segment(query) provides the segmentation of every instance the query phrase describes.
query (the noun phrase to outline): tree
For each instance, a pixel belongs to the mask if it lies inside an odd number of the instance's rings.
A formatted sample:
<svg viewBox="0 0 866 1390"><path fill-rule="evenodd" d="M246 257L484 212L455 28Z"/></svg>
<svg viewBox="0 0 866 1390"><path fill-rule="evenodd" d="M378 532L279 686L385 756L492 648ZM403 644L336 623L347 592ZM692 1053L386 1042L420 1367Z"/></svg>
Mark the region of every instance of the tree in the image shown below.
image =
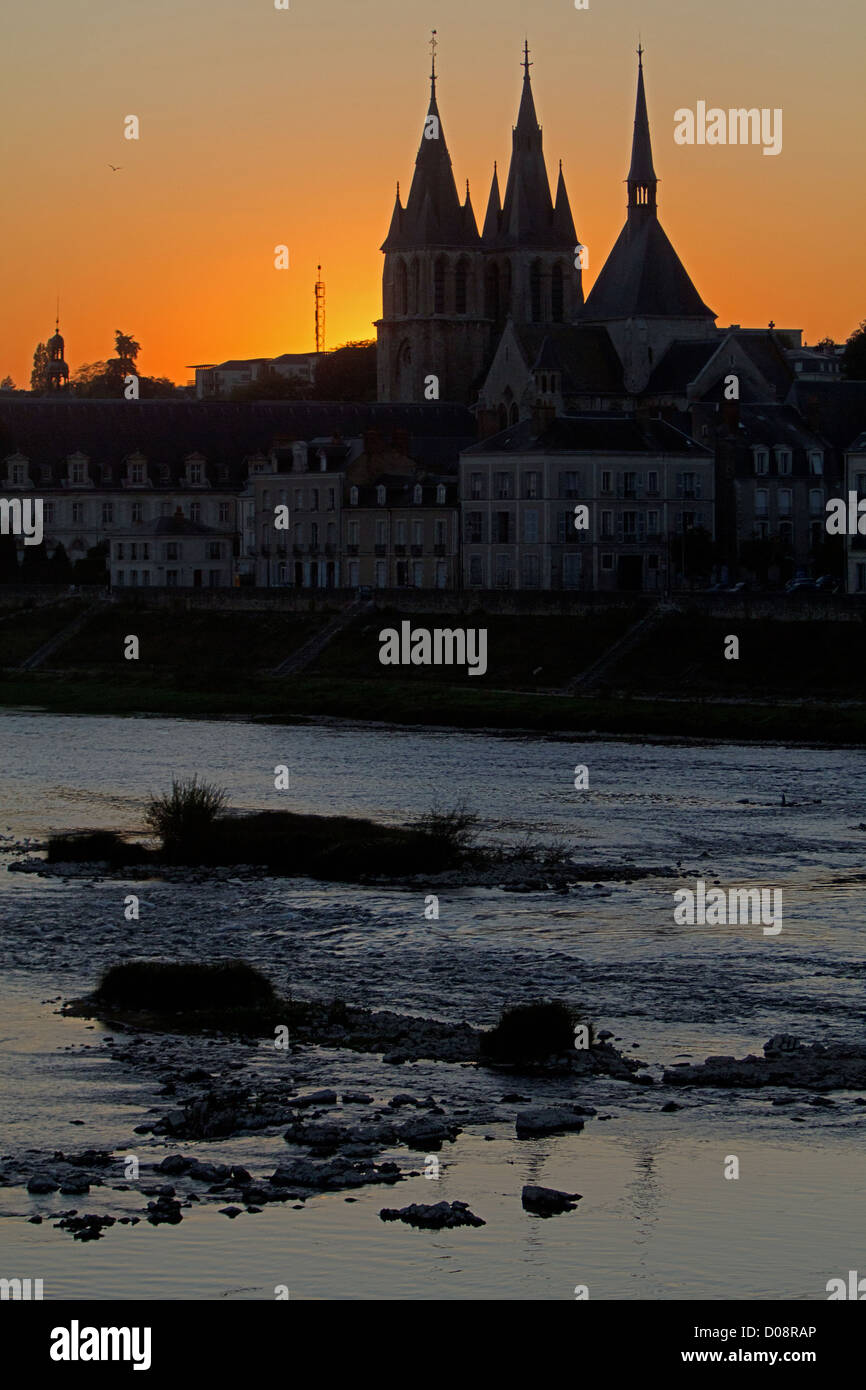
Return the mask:
<svg viewBox="0 0 866 1390"><path fill-rule="evenodd" d="M709 531L704 527L689 527L681 534L671 537L670 548L671 561L674 569L680 572L685 582L692 584L699 578L709 575L714 561L716 548Z"/></svg>
<svg viewBox="0 0 866 1390"><path fill-rule="evenodd" d="M311 397L318 400L359 402L376 400L377 390L376 357L376 344L373 340L351 341L322 356L316 365L315 387Z"/></svg>
<svg viewBox="0 0 866 1390"><path fill-rule="evenodd" d="M124 376L136 372L136 360L140 350L140 345L135 339L128 335L124 335L120 330L115 330L115 349L117 356L116 360L119 368Z"/></svg>
<svg viewBox="0 0 866 1390"><path fill-rule="evenodd" d="M864 319L848 338L846 344L842 359L842 368L844 376L851 380L866 380L866 319Z"/></svg>
<svg viewBox="0 0 866 1390"><path fill-rule="evenodd" d="M33 584L39 584L51 581L51 576L45 543L43 539L37 546L24 545L20 577L22 583Z"/></svg>
<svg viewBox="0 0 866 1390"><path fill-rule="evenodd" d="M45 394L49 389L50 384L48 371L50 358L46 344L39 342L36 348L33 359L33 368L31 374L31 391L36 394Z"/></svg>
<svg viewBox="0 0 866 1390"><path fill-rule="evenodd" d="M49 562L52 582L59 584L69 583L72 575L72 566L66 550L63 544L59 541Z"/></svg>
<svg viewBox="0 0 866 1390"><path fill-rule="evenodd" d="M107 568L108 554L108 542L102 542L96 546L89 548L85 559L76 560L73 569L73 579L76 584L89 585L103 585L108 583L108 572Z"/></svg>
<svg viewBox="0 0 866 1390"><path fill-rule="evenodd" d="M11 376L7 375L0 382L0 391L12 391L16 390L15 384Z"/></svg>
<svg viewBox="0 0 866 1390"><path fill-rule="evenodd" d="M19 581L20 575L16 541L14 536L10 534L0 534L0 583L15 583Z"/></svg>

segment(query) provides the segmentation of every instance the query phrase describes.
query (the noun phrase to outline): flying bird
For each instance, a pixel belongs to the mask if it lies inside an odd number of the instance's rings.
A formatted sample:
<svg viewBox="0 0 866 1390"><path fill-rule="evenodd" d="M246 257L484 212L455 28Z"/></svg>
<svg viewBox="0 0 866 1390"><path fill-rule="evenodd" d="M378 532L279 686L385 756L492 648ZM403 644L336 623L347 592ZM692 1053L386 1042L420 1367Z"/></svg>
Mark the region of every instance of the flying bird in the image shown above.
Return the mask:
<svg viewBox="0 0 866 1390"><path fill-rule="evenodd" d="M109 164L109 168L116 172L117 171L121 170L123 166L114 166L113 164Z"/></svg>

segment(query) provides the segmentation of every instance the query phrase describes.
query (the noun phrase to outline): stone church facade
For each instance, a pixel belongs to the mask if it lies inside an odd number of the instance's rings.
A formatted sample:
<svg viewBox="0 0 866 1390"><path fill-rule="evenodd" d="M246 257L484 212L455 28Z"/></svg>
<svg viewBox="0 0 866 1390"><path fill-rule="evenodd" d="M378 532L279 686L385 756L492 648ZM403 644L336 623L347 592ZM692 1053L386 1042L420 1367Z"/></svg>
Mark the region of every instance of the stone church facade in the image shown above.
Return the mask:
<svg viewBox="0 0 866 1390"><path fill-rule="evenodd" d="M583 303L579 245L560 164L555 200L551 194L525 48L523 88L503 199L495 165L483 228L479 232L467 185L464 202L459 198L437 102L435 64L431 76L431 94L409 196L404 208L398 187L389 233L384 243L383 312L377 323L378 399L383 402L418 402L434 399L468 402L476 397L507 320L538 325L572 322Z"/></svg>

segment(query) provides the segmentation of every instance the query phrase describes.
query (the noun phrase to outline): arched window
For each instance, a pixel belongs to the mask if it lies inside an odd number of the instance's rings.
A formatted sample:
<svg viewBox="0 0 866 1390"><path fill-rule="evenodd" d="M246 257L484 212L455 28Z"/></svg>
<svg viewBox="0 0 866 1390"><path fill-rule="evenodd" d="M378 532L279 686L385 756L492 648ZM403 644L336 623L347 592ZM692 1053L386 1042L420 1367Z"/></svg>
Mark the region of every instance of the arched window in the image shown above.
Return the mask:
<svg viewBox="0 0 866 1390"><path fill-rule="evenodd" d="M380 505L384 505L386 500L386 490L384 485L379 485L377 488L377 503Z"/></svg>
<svg viewBox="0 0 866 1390"><path fill-rule="evenodd" d="M464 258L457 263L455 281L455 310L457 314L466 314L468 307L468 263Z"/></svg>
<svg viewBox="0 0 866 1390"><path fill-rule="evenodd" d="M552 317L554 322L563 322L564 314L564 283L563 268L561 263L556 263L553 268L552 277Z"/></svg>
<svg viewBox="0 0 866 1390"><path fill-rule="evenodd" d="M416 256L411 263L410 278L410 292L409 313L418 315L421 311L420 304L420 264Z"/></svg>
<svg viewBox="0 0 866 1390"><path fill-rule="evenodd" d="M397 263L396 284L396 296L395 311L397 315L406 315L408 311L408 286L406 263L402 259Z"/></svg>
<svg viewBox="0 0 866 1390"><path fill-rule="evenodd" d="M500 318L500 274L498 265L494 264L488 268L485 286L485 309L486 317L498 322Z"/></svg>
<svg viewBox="0 0 866 1390"><path fill-rule="evenodd" d="M445 485L441 484L437 488L437 504L442 505L445 503L446 497L446 490Z"/></svg>
<svg viewBox="0 0 866 1390"><path fill-rule="evenodd" d="M359 491L357 486L352 486L350 489L350 505L357 506L359 498Z"/></svg>
<svg viewBox="0 0 866 1390"><path fill-rule="evenodd" d="M438 257L435 263L434 270L434 314L445 314L445 286L446 262L443 257Z"/></svg>
<svg viewBox="0 0 866 1390"><path fill-rule="evenodd" d="M531 321L536 323L541 322L542 313L541 300L541 262L537 260L531 264L530 272Z"/></svg>
<svg viewBox="0 0 866 1390"><path fill-rule="evenodd" d="M422 486L419 484L417 484L414 489L414 500L415 504L421 504L422 500Z"/></svg>

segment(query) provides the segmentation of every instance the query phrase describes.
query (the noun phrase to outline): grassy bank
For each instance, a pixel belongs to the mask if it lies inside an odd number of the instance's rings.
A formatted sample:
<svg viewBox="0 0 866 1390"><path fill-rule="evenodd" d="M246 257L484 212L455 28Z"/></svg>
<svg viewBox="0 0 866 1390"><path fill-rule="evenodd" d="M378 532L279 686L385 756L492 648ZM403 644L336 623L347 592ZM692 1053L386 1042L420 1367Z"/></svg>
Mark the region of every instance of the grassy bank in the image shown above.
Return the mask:
<svg viewBox="0 0 866 1390"><path fill-rule="evenodd" d="M180 688L170 683L112 682L76 674L35 673L0 676L0 707L35 707L62 714L147 714L194 718L252 717L283 724L321 716L412 725L435 725L465 729L535 730L539 732L743 741L784 741L833 745L866 744L866 706L829 700L787 704L743 700L731 702L702 697L679 699L600 696L583 698L462 686L421 685L416 681L360 681L300 676L284 683L255 680L219 689Z"/></svg>
<svg viewBox="0 0 866 1390"><path fill-rule="evenodd" d="M866 678L866 624L854 622L790 622L670 613L622 651L605 672L605 685L584 695L565 695L570 683L613 648L646 609L638 606L579 616L472 615L469 625L488 629L488 670L473 679L454 667L386 668L379 661L379 632L406 618L397 610L361 614L324 648L310 667L284 680L269 673L328 621L326 615L156 610L119 605L98 612L49 658L51 669L23 673L14 667L75 615L75 601L55 609L18 612L0 621L0 706L34 706L57 712L260 718L284 723L318 716L452 727L648 737L787 741L826 744L866 743L866 714L861 704ZM467 617L412 614L413 627L464 626ZM140 660L124 659L124 638L132 632L140 638ZM727 636L739 637L739 660L724 659Z"/></svg>

